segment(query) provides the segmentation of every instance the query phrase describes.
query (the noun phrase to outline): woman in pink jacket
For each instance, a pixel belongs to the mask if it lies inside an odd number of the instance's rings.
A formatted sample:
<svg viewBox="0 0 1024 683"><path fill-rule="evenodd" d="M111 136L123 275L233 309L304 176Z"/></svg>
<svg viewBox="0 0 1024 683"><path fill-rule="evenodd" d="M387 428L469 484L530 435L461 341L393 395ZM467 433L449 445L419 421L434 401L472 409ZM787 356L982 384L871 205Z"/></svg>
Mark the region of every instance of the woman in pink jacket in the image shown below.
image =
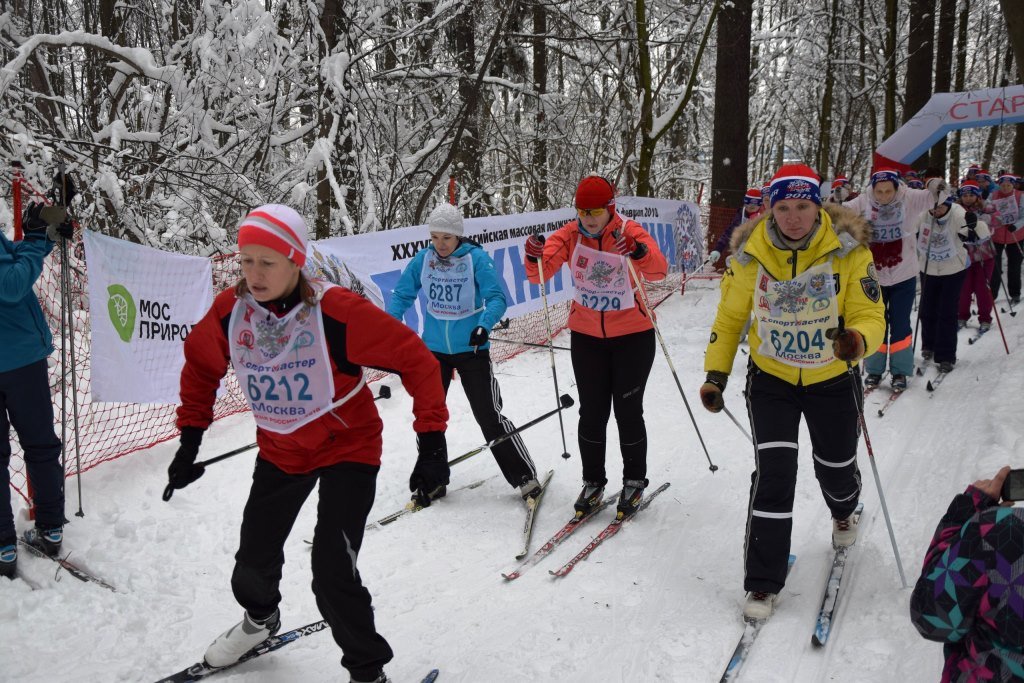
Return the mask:
<svg viewBox="0 0 1024 683"><path fill-rule="evenodd" d="M1005 250L1007 259L1007 277L1006 285L1012 305L1019 303L1021 292L1021 265L1024 260L1024 245L1020 244L1024 236L1024 231L1018 231L1024 224L1024 193L1014 188L1018 177L1011 174L1001 174L998 179L998 189L989 196L988 205L994 212L992 216L993 241L996 252L990 287L993 298L997 298L1002 281L1002 257Z"/></svg>

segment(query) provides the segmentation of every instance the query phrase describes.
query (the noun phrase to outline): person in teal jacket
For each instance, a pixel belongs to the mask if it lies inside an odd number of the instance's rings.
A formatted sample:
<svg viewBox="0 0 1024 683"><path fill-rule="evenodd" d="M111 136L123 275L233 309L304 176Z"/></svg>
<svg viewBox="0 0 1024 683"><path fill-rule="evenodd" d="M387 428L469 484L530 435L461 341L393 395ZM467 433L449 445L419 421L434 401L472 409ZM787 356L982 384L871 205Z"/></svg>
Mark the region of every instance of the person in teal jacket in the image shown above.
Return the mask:
<svg viewBox="0 0 1024 683"><path fill-rule="evenodd" d="M17 539L11 503L9 462L12 454L10 432L13 427L21 444L35 511L35 528L26 531L25 540L52 556L58 553L63 539L64 509L64 475L60 457L62 444L54 432L54 416L49 385L47 359L53 350L52 335L33 287L41 274L45 257L52 251L53 243L48 236L48 225L40 216L41 204L30 204L24 219L24 241L12 242L0 231L0 350L0 440L0 576L15 577L17 561ZM50 232L52 239L70 237L72 229L69 222Z"/></svg>
<svg viewBox="0 0 1024 683"><path fill-rule="evenodd" d="M502 399L489 354L489 332L505 312L507 304L491 258L481 246L465 238L462 215L456 207L442 202L431 213L428 219L431 244L416 254L401 276L386 307L388 314L400 320L423 292L423 341L439 361L444 389L448 391L454 372L458 372L475 418L488 442L515 430L513 423L502 415ZM491 449L504 477L529 502L541 492L534 464L520 436L516 435L497 444Z"/></svg>

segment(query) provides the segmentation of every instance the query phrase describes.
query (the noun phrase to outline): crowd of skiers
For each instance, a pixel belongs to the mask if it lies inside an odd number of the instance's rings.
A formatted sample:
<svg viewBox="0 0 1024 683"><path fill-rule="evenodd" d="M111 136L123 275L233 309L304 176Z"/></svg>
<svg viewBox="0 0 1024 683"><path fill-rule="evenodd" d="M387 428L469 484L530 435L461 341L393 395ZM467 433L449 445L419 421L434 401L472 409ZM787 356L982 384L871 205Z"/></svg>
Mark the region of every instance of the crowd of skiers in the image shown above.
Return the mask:
<svg viewBox="0 0 1024 683"><path fill-rule="evenodd" d="M294 208L263 205L243 217L237 233L243 279L220 294L186 340L178 423L181 443L168 471L169 490L185 488L204 474L198 455L221 379L233 367L253 410L259 445L230 585L244 618L213 641L203 659L211 669L229 665L280 628L280 589L286 539L305 499L319 484L319 501L312 545L312 592L343 654L341 662L355 683L383 683L392 648L376 630L370 596L361 582L356 564L381 462L383 426L364 378L365 366L395 372L411 396L418 458L408 480L413 504L424 507L445 494L449 479L446 395L456 374L505 481L530 505L544 491L536 467L514 424L502 412L502 400L489 353L490 333L507 306L494 264L483 248L465 236L462 213L442 201L426 221L430 242L406 266L383 311L350 291L306 276L307 225ZM745 393L754 457L744 548L745 618L767 619L786 580L796 483L800 419L810 432L815 475L832 518L832 542L838 549L855 543L861 480L856 453L863 393L889 373L893 391L905 390L914 368L915 331L911 319L919 281L920 355L948 373L956 363L957 331L971 320L973 298L982 332L992 324L993 301L1002 287L1012 306L1020 297L1024 203L1017 176L974 170L958 182L878 167L860 195L842 175L823 193L819 174L804 164L783 165L768 182L746 191L740 211L714 248L728 255L706 355L701 401L712 412L726 410L723 394L740 344L750 328ZM575 288L568 319L572 365L579 395L578 441L582 486L573 508L580 519L604 502L608 420L615 414L622 465L617 518L636 514L648 483L644 393L656 352L656 323L643 284L665 278L669 267L654 237L616 211L616 188L607 179L593 174L580 180L573 201L578 216L547 236L537 231L522 244L528 281L542 286L568 263ZM0 302L26 330L6 325L0 332L22 352L0 370L0 428L18 430L35 498L37 522L25 540L51 555L61 547L63 488L46 378L49 335L31 287L53 242L70 235L67 224L54 234L30 207L24 243L0 242L9 262ZM9 499L0 507L0 572L13 576L17 550ZM422 338L403 323L417 299L422 299ZM302 391L272 392L273 387L303 387Z"/></svg>

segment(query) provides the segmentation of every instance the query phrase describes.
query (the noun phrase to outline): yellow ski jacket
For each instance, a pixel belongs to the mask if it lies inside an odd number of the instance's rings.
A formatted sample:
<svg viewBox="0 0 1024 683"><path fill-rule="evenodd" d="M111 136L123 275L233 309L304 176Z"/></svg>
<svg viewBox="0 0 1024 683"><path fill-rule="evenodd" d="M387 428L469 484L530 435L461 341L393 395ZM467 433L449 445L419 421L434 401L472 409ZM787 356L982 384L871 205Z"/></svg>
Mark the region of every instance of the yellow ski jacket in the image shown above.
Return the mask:
<svg viewBox="0 0 1024 683"><path fill-rule="evenodd" d="M871 253L868 247L871 234L870 224L857 213L837 205L829 204L819 211L820 226L807 245L801 250L780 249L772 243L766 228L773 215L769 212L739 226L733 234L731 242L732 254L721 282L721 298L705 355L704 371L731 373L741 334L754 305L759 266L778 282L793 279L810 268L831 261L834 281L838 287L836 295L838 314L844 317L846 327L862 333L867 351L878 348L883 339L885 327L884 307ZM757 367L794 385L810 385L835 377L848 370L846 362L837 359L822 367L800 368L783 363L760 352L762 341L756 322L749 331L750 356Z"/></svg>

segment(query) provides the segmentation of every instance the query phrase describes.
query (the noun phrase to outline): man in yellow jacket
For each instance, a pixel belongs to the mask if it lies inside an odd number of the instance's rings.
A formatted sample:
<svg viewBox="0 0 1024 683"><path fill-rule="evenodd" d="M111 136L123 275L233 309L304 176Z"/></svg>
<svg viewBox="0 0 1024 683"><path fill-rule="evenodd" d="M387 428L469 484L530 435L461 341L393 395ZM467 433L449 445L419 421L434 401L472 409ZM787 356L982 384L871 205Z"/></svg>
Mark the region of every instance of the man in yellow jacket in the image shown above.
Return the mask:
<svg viewBox="0 0 1024 683"><path fill-rule="evenodd" d="M815 473L833 518L833 545L853 545L857 532L854 514L862 485L856 460L861 389L859 377L848 369L881 342L885 326L883 305L869 247L870 225L854 212L831 204L822 210L817 173L805 165L785 165L771 180L771 212L738 227L732 238L732 254L721 283L721 299L705 356L707 379L700 392L705 408L716 413L725 406L722 397L748 315L753 315L746 389L747 405L755 446L755 469L753 473L745 541L745 618L755 620L769 617L786 579L795 491L800 417L804 415L810 435Z"/></svg>

